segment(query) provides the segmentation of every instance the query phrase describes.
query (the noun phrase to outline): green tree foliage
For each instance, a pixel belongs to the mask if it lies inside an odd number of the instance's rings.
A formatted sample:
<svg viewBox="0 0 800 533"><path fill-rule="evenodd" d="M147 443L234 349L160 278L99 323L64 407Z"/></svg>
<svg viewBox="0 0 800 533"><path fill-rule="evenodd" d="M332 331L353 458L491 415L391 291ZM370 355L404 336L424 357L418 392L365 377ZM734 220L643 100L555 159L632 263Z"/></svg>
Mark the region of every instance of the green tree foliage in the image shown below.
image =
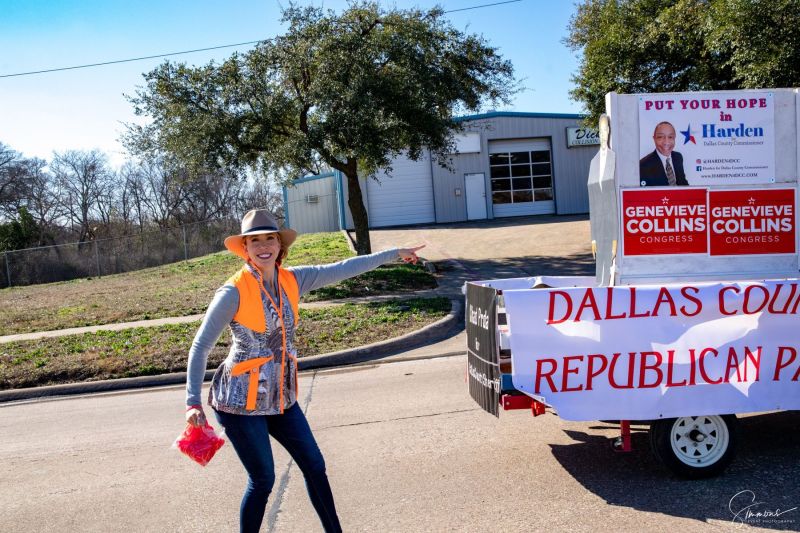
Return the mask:
<svg viewBox="0 0 800 533"><path fill-rule="evenodd" d="M18 209L18 216L9 222L0 225L0 251L8 251L22 249L35 246L38 244L42 232L32 216L24 206Z"/></svg>
<svg viewBox="0 0 800 533"><path fill-rule="evenodd" d="M588 120L593 123L605 109L604 94L612 91L628 93L712 90L798 86L800 77L800 0L582 0L571 20L566 45L582 54L579 70L572 78L576 86L571 92L572 98L583 103L590 116Z"/></svg>
<svg viewBox="0 0 800 533"><path fill-rule="evenodd" d="M288 179L329 167L339 170L347 177L350 209L353 215L359 253L370 253L368 222L358 178L390 165L391 159L405 150L416 160L426 147L443 164L453 147L454 113L478 110L485 101L506 101L513 90L513 68L482 37L457 31L444 17L440 7L429 11L384 9L374 2L357 2L340 14L318 8L291 6L282 13L288 28L284 35L263 42L247 53L235 55L219 65L213 63L197 68L167 62L145 75L146 85L131 99L137 114L154 118L150 126L129 126L126 144L136 152L160 151L175 155L184 162L221 167L260 166Z"/></svg>

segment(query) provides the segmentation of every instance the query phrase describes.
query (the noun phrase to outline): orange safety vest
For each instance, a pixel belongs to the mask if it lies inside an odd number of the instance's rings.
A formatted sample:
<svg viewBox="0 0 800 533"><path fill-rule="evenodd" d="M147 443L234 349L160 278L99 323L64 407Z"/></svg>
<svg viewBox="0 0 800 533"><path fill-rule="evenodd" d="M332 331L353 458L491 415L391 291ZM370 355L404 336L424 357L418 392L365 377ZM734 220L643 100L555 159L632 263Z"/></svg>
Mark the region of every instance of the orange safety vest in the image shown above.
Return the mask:
<svg viewBox="0 0 800 533"><path fill-rule="evenodd" d="M262 302L260 284L253 274L245 266L225 282L236 287L239 293L239 307L234 317L235 321L254 331L261 333L266 332L266 319ZM283 289L287 296L294 314L295 325L299 322L299 286L295 276L292 272L278 267L278 278L279 288Z"/></svg>
<svg viewBox="0 0 800 533"><path fill-rule="evenodd" d="M254 331L261 333L266 333L266 320L261 295L261 284L245 265L225 283L235 285L239 293L239 306L233 320ZM234 365L231 372L233 376L249 373L248 391L245 409L251 410L255 409L256 405L260 366L273 359L270 357L262 357L247 360ZM291 272L278 267L278 278L279 290L283 289L290 303L294 316L295 326L299 320L299 287L295 275ZM283 412L283 385L281 381L281 412ZM284 328L283 334L283 350L285 355L286 343ZM275 309L279 314L283 328L283 320L281 309ZM282 357L282 374L286 358Z"/></svg>

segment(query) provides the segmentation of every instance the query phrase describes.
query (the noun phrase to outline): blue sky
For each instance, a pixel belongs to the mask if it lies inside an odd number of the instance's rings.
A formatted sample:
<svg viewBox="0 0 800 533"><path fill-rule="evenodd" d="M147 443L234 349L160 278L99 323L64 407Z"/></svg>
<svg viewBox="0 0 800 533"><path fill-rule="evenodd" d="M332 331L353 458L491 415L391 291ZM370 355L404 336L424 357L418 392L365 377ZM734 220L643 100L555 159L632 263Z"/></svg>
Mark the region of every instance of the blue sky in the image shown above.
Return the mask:
<svg viewBox="0 0 800 533"><path fill-rule="evenodd" d="M132 1L110 0L0 0L0 75L152 55L258 40L282 33L278 0L150 0ZM0 79L0 141L26 155L50 159L54 151L97 148L107 153L115 166L125 161L124 149L118 142L124 123L137 120L123 94L133 94L143 75L165 59L153 59L93 68ZM566 0L523 0L519 2L447 14L448 18L460 29L483 35L514 64L517 78L523 78L526 88L507 109L516 111L578 113L582 107L569 99L570 78L577 68L577 57L562 44L574 6ZM407 2L400 0L389 5L400 7L428 7L438 4L449 10L491 3L499 0L452 0ZM223 60L235 50L248 50L248 46L171 57L169 59L199 66L211 60ZM319 5L339 11L346 5L346 1L302 1L298 3Z"/></svg>

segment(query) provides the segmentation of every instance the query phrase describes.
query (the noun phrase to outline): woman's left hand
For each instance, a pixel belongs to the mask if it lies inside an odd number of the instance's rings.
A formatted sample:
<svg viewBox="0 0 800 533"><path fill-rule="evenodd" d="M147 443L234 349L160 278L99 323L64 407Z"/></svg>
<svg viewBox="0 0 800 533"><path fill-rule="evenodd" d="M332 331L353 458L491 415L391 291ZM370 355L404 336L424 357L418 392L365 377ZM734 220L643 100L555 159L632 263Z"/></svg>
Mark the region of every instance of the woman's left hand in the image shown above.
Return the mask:
<svg viewBox="0 0 800 533"><path fill-rule="evenodd" d="M420 246L400 249L399 248L398 253L400 257L404 262L414 264L418 262L419 258L416 253L419 250L425 247L425 245Z"/></svg>

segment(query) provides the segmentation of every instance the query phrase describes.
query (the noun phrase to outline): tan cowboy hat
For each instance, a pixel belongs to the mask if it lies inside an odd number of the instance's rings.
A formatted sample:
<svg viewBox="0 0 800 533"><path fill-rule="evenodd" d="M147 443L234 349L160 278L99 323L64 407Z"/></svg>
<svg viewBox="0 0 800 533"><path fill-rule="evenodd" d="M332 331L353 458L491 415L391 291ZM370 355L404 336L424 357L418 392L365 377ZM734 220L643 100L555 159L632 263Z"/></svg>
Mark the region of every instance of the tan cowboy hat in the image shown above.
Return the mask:
<svg viewBox="0 0 800 533"><path fill-rule="evenodd" d="M278 224L269 211L261 209L248 211L244 216L241 223L241 234L229 236L225 239L224 244L229 251L242 258L248 261L248 257L244 245L244 237L254 235L272 233L279 233L281 240L281 245L282 249L287 250L295 240L297 236L297 231L287 228L281 229Z"/></svg>

